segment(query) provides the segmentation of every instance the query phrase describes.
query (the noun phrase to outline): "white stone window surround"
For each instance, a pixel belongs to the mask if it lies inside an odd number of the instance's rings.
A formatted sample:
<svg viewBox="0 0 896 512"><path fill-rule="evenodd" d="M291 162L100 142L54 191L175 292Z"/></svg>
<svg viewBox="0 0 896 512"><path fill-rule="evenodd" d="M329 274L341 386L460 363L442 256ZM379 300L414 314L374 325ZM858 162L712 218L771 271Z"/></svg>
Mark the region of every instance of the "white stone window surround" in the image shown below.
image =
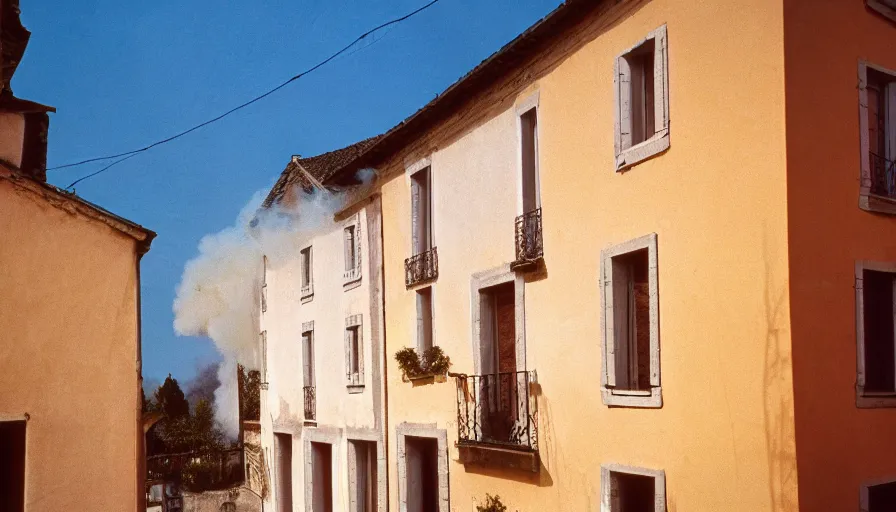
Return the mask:
<svg viewBox="0 0 896 512"><path fill-rule="evenodd" d="M354 234L354 248L355 260L352 268L344 268L343 279L343 286L345 291L355 288L360 285L362 274L362 242L361 244L362 236L360 217L360 213L357 213L346 221L343 227L343 233L344 239L347 235L349 228L353 228ZM347 240L344 240L344 257L348 257L345 253Z"/></svg>
<svg viewBox="0 0 896 512"><path fill-rule="evenodd" d="M893 0L866 0L866 6L892 21L896 22L896 2Z"/></svg>
<svg viewBox="0 0 896 512"><path fill-rule="evenodd" d="M856 386L856 403L858 408L881 408L896 407L896 393L866 393L864 389L865 383L865 343L864 320L864 270L892 273L896 274L896 262L878 262L862 260L856 262L855 267L856 320L857 371Z"/></svg>
<svg viewBox="0 0 896 512"><path fill-rule="evenodd" d="M509 262L499 267L473 274L471 278L471 301L472 339L474 374L481 375L483 366L481 359L483 342L482 338L483 334L481 321L483 290L492 287L510 282L514 282L515 302L516 358L519 371L526 370L525 294L525 278L522 274L512 271Z"/></svg>
<svg viewBox="0 0 896 512"><path fill-rule="evenodd" d="M376 484L377 494L377 510L384 511L388 509L387 498L387 484L388 468L385 450L385 445L382 433L373 429L362 429L347 427L345 433L347 446L349 490L349 512L357 512L357 506L354 490L357 484L357 469L355 465L354 448L353 441L371 442L376 443L377 469L377 480Z"/></svg>
<svg viewBox="0 0 896 512"><path fill-rule="evenodd" d="M268 389L268 369L267 358L268 354L267 335L267 331L265 329L259 333L259 342L261 354L261 384L260 382L261 389Z"/></svg>
<svg viewBox="0 0 896 512"><path fill-rule="evenodd" d="M414 349L417 351L418 355L422 357L420 334L421 330L419 325L421 312L419 311L416 292L426 288L430 288L431 318L431 329L432 345L437 347L436 310L436 301L437 293L435 283L429 282L417 287L409 289L414 293L415 322L411 322L411 335L409 339L415 340Z"/></svg>
<svg viewBox="0 0 896 512"><path fill-rule="evenodd" d="M619 54L614 61L614 116L615 168L618 173L661 153L670 147L669 82L667 28L665 24L651 32L643 39ZM652 39L654 40L654 135L646 140L636 145L631 145L630 93L623 88L623 83L629 83L630 73L624 57Z"/></svg>
<svg viewBox="0 0 896 512"><path fill-rule="evenodd" d="M517 103L515 109L515 117L517 140L517 171L516 175L517 183L517 216L522 215L529 212L524 211L523 188L524 187L522 149L523 130L522 116L528 112L535 109L537 122L535 131L536 135L535 161L536 169L535 193L537 202L540 207L540 154L538 145L540 130L540 91L536 90Z"/></svg>
<svg viewBox="0 0 896 512"><path fill-rule="evenodd" d="M436 512L450 512L449 474L447 433L446 429L438 429L435 424L420 424L404 422L396 426L396 442L398 473L399 503L399 512L407 512L407 472L406 449L406 436L437 439L438 449L439 508Z"/></svg>
<svg viewBox="0 0 896 512"><path fill-rule="evenodd" d="M363 392L365 383L364 370L364 359L363 314L356 314L346 317L345 324L345 351L346 373L346 383L349 393L359 393ZM354 332L357 336L357 354L352 354L352 338ZM352 361L357 356L357 362L358 372L352 371Z"/></svg>
<svg viewBox="0 0 896 512"><path fill-rule="evenodd" d="M265 254L263 257L263 270L262 274L261 297L261 312L264 313L267 311L267 295L268 297L267 288L267 279L268 259Z"/></svg>
<svg viewBox="0 0 896 512"><path fill-rule="evenodd" d="M338 501L338 495L334 486L339 486L341 470L339 463L340 457L340 446L343 435L342 429L328 427L302 428L304 464L304 490L305 512L313 512L313 471L312 462L313 458L312 443L331 444L331 482L334 487L332 490L334 507Z"/></svg>
<svg viewBox="0 0 896 512"><path fill-rule="evenodd" d="M313 282L314 284L313 246L310 244L301 249L300 254L300 275L299 279L300 283L300 297L301 303L306 303L313 300L314 292ZM303 283L306 264L308 269L308 283Z"/></svg>
<svg viewBox="0 0 896 512"><path fill-rule="evenodd" d="M866 61L860 60L858 66L859 113L861 181L860 186L859 206L864 210L890 214L896 214L896 202L891 199L871 194L872 177L871 173L869 127L868 98L867 87L868 83L867 72L869 68L888 75L896 77L896 71ZM890 130L896 130L894 125Z"/></svg>
<svg viewBox="0 0 896 512"><path fill-rule="evenodd" d="M657 234L653 233L614 246L601 252L601 280L600 284L601 302L601 353L602 357L601 388L603 403L608 406L627 407L662 408L662 392L660 376L659 313L658 288ZM611 341L615 339L612 312L613 301L612 258L645 249L648 251L648 269L650 341L650 391L617 390L608 385L613 379L609 372L614 371L615 351Z"/></svg>
<svg viewBox="0 0 896 512"><path fill-rule="evenodd" d="M655 480L654 512L666 512L666 497L665 472L662 470L655 470L637 467L618 464L603 464L601 467L601 512L623 512L614 508L612 503L611 480L611 473L619 473L651 477Z"/></svg>
<svg viewBox="0 0 896 512"><path fill-rule="evenodd" d="M405 179L407 186L408 193L411 198L410 227L410 232L414 234L417 213L414 209L413 204L413 187L412 176L418 172L423 170L429 168L429 216L430 227L431 247L435 249L437 240L436 231L435 215L437 196L431 155L419 159L405 166ZM408 241L408 255L415 256L414 236L412 235Z"/></svg>

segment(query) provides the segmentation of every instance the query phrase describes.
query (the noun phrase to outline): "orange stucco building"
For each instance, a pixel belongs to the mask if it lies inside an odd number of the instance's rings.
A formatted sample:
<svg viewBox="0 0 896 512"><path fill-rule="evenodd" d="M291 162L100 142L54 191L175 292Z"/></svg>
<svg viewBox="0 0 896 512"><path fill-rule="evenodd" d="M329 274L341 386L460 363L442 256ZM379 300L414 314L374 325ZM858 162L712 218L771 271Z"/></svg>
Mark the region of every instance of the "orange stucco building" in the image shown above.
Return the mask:
<svg viewBox="0 0 896 512"><path fill-rule="evenodd" d="M0 1L3 77L0 95L0 334L0 476L0 511L53 512L86 509L110 511L142 510L144 492L140 325L140 260L156 234L67 192L45 183L46 140L50 108L14 97L8 84L25 48L29 34L19 23L18 1Z"/></svg>
<svg viewBox="0 0 896 512"><path fill-rule="evenodd" d="M896 409L896 53L896 4L890 0L705 0L572 1L568 1L333 174L375 168L382 218L389 509L404 512L469 510L497 493L511 511L886 511L896 509ZM435 344L453 361L448 378L403 373L393 356L407 346L422 354Z"/></svg>

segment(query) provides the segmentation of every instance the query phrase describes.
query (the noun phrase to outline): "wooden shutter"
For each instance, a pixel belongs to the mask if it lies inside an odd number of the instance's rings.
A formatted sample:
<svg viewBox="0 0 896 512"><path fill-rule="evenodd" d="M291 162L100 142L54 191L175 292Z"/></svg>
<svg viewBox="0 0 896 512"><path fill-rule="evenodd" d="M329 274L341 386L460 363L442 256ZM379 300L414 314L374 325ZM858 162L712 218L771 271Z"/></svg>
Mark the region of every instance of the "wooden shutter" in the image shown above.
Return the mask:
<svg viewBox="0 0 896 512"><path fill-rule="evenodd" d="M415 175L411 177L412 221L412 249L413 255L419 254L421 251L420 228L421 218L420 220L421 198L421 188L418 182L419 176L415 174Z"/></svg>
<svg viewBox="0 0 896 512"><path fill-rule="evenodd" d="M346 382L350 385L352 381L351 360L351 330L348 326L345 329L345 360Z"/></svg>
<svg viewBox="0 0 896 512"><path fill-rule="evenodd" d="M631 94L631 85L632 75L629 63L624 57L617 58L618 70L616 78L617 83L619 102L618 106L619 110L620 151L630 148L632 144Z"/></svg>
<svg viewBox="0 0 896 512"><path fill-rule="evenodd" d="M886 85L885 90L886 118L885 122L886 136L886 158L892 162L896 160L896 82L892 82Z"/></svg>
<svg viewBox="0 0 896 512"><path fill-rule="evenodd" d="M630 378L631 374L629 366L630 360L628 356L630 338L630 328L631 270L625 262L613 260L611 264L613 286L612 290L613 298L613 306L614 328L613 333L614 355L614 361L607 364L614 364L616 373L616 386L630 386Z"/></svg>
<svg viewBox="0 0 896 512"><path fill-rule="evenodd" d="M353 253L354 239L353 226L349 226L344 229L344 262L345 260L344 270L349 271L354 268Z"/></svg>
<svg viewBox="0 0 896 512"><path fill-rule="evenodd" d="M431 168L428 167L422 171L420 199L420 205L421 227L423 231L420 236L422 245L421 252L426 251L432 248L432 242L431 189Z"/></svg>
<svg viewBox="0 0 896 512"><path fill-rule="evenodd" d="M313 364L313 332L310 331L303 334L303 374L304 386L309 387L314 385Z"/></svg>
<svg viewBox="0 0 896 512"><path fill-rule="evenodd" d="M668 60L667 47L667 33L664 27L658 31L655 40L654 69L654 114L660 113L656 118L657 123L655 127L656 132L669 128L669 115L667 101L668 95L666 90L667 82L667 64Z"/></svg>
<svg viewBox="0 0 896 512"><path fill-rule="evenodd" d="M614 333L615 329L615 309L613 287L613 265L611 256L603 255L603 280L604 316L605 328L604 337L605 353L604 355L607 386L612 387L616 387L616 352L615 337Z"/></svg>
<svg viewBox="0 0 896 512"><path fill-rule="evenodd" d="M364 383L364 358L362 328L361 324L357 324L353 329L357 347L355 355L357 359L357 366L358 370L355 383L360 385Z"/></svg>

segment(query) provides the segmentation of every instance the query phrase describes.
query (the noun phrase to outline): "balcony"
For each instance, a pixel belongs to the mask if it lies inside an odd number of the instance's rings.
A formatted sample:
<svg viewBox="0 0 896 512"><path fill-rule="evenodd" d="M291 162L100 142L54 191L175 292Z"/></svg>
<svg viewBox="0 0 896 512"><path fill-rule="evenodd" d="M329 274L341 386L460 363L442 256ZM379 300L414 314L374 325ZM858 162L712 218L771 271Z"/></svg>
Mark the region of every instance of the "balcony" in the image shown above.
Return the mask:
<svg viewBox="0 0 896 512"><path fill-rule="evenodd" d="M304 417L305 421L316 422L316 391L314 386L303 386L304 404Z"/></svg>
<svg viewBox="0 0 896 512"><path fill-rule="evenodd" d="M537 379L534 371L520 371L483 375L455 375L457 387L458 445L461 462L465 464L494 466L538 472L540 468L538 453L537 401L531 390Z"/></svg>
<svg viewBox="0 0 896 512"><path fill-rule="evenodd" d="M870 153L869 159L871 170L871 182L870 193L874 195L879 196L893 200L896 200L896 161L891 161L874 153Z"/></svg>
<svg viewBox="0 0 896 512"><path fill-rule="evenodd" d="M146 460L146 481L179 481L187 489L196 491L227 488L244 481L243 458L243 448L180 453L149 456Z"/></svg>
<svg viewBox="0 0 896 512"><path fill-rule="evenodd" d="M515 237L516 259L511 265L511 269L524 271L536 268L543 259L542 218L542 209L538 208L517 217L515 223Z"/></svg>
<svg viewBox="0 0 896 512"><path fill-rule="evenodd" d="M435 247L426 251L411 257L405 260L406 287L410 288L415 285L435 280L438 276L438 259L437 250Z"/></svg>

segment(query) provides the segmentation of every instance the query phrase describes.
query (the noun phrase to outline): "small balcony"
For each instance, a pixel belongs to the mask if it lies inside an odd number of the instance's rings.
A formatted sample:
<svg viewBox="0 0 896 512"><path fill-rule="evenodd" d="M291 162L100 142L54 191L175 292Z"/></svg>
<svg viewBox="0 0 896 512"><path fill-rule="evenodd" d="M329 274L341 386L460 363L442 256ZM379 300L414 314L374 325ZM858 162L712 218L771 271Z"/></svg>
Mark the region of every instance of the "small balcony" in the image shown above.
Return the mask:
<svg viewBox="0 0 896 512"><path fill-rule="evenodd" d="M314 386L303 386L304 404L304 420L312 422L316 421L316 390Z"/></svg>
<svg viewBox="0 0 896 512"><path fill-rule="evenodd" d="M436 280L438 276L438 259L437 250L434 246L433 248L413 256L405 260L406 287L410 287L427 282Z"/></svg>
<svg viewBox="0 0 896 512"><path fill-rule="evenodd" d="M871 182L870 193L874 195L894 200L896 200L896 161L891 161L881 156L870 152L869 159L871 174Z"/></svg>
<svg viewBox="0 0 896 512"><path fill-rule="evenodd" d="M538 449L537 399L531 391L537 381L535 371L520 371L481 375L455 375L457 387L458 445L461 463L467 464L494 466L538 472L540 468Z"/></svg>
<svg viewBox="0 0 896 512"><path fill-rule="evenodd" d="M524 271L535 269L543 261L542 212L540 207L517 217L515 223L515 239L516 259L511 265L511 269Z"/></svg>

